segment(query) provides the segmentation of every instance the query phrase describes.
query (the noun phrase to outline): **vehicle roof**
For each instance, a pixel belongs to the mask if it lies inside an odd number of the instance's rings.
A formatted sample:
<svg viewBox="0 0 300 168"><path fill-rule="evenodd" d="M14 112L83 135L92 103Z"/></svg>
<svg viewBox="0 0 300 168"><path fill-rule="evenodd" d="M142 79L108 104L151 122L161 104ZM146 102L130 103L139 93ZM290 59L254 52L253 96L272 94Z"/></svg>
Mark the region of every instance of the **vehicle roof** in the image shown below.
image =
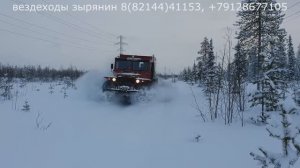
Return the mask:
<svg viewBox="0 0 300 168"><path fill-rule="evenodd" d="M130 55L120 54L120 56L116 58L119 59L117 58L121 59L132 60L136 60L151 61L151 62L156 60L155 59L154 54L153 56L149 56L135 55Z"/></svg>

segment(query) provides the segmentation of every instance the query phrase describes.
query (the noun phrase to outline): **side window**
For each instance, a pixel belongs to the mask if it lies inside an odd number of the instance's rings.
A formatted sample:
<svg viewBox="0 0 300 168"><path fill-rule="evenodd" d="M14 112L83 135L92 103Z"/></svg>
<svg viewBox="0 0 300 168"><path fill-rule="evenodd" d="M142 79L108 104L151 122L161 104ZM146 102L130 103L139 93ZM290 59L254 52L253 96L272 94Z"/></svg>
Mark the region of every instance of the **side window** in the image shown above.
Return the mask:
<svg viewBox="0 0 300 168"><path fill-rule="evenodd" d="M140 71L147 71L149 67L149 62L145 62L139 61L141 62L133 62L133 70Z"/></svg>

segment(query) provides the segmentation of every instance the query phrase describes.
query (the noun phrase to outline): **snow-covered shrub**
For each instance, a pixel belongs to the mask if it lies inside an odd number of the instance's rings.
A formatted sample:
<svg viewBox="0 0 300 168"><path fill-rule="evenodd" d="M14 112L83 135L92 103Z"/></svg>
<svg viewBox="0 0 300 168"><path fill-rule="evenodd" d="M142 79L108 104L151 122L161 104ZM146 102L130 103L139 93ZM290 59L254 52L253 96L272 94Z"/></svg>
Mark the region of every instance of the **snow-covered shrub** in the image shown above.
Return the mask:
<svg viewBox="0 0 300 168"><path fill-rule="evenodd" d="M6 77L2 77L4 78L0 78L0 97L1 97L5 100L10 100L12 97L12 92L13 86L9 79Z"/></svg>
<svg viewBox="0 0 300 168"><path fill-rule="evenodd" d="M51 126L52 124L52 122L46 122L42 116L42 115L39 111L35 120L36 128L44 131L48 130Z"/></svg>

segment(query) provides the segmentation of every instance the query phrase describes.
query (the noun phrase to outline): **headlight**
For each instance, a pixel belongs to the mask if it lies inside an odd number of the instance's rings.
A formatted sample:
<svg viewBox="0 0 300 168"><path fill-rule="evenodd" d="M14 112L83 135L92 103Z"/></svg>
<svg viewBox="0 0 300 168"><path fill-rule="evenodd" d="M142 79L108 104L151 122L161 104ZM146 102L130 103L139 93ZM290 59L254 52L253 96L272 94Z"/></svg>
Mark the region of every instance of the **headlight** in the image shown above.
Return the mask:
<svg viewBox="0 0 300 168"><path fill-rule="evenodd" d="M112 78L112 81L115 82L116 82L116 78Z"/></svg>
<svg viewBox="0 0 300 168"><path fill-rule="evenodd" d="M136 82L137 84L141 82L140 81L139 79L136 79Z"/></svg>

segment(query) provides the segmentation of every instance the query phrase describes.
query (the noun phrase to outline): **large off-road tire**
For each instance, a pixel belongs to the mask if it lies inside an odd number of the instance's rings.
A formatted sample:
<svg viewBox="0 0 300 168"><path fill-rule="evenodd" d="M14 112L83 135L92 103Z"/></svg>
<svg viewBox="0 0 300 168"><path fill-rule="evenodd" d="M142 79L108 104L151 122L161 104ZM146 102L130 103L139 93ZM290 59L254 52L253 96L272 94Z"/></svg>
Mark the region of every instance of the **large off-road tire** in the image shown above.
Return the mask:
<svg viewBox="0 0 300 168"><path fill-rule="evenodd" d="M123 105L131 105L132 103L131 96L129 95L122 95L121 102Z"/></svg>

